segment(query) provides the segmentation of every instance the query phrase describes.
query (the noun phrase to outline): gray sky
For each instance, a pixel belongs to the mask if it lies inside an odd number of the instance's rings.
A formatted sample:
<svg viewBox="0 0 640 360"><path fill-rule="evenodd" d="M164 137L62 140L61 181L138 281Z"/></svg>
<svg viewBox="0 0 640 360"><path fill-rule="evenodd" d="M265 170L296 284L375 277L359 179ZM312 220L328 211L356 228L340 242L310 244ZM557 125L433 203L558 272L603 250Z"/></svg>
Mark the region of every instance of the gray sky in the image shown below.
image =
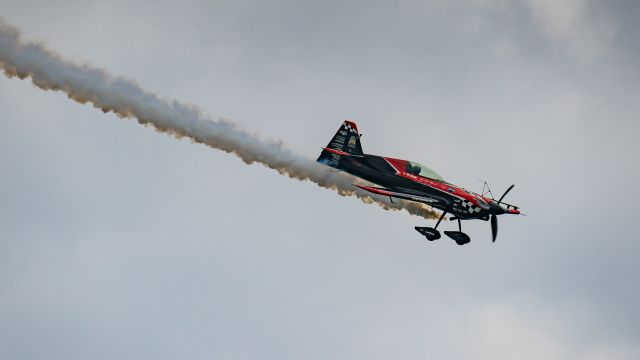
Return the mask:
<svg viewBox="0 0 640 360"><path fill-rule="evenodd" d="M354 119L361 129L365 152L411 159L430 165L450 181L479 191L484 177L498 194L515 182L507 201L519 204L528 217L501 217L499 241L491 245L489 224L475 221L463 225L473 242L461 248L447 238L428 244L412 227L433 222L367 205L308 183L293 181L259 165L248 166L228 154L161 134L127 120L70 101L62 94L42 91L23 80L0 78L0 358L19 359L427 359L637 359L640 355L640 283L637 262L640 252L635 226L640 174L637 165L640 98L639 4L632 2L478 0L469 2L290 2L286 1L161 3L156 1L62 2L3 0L2 17L33 39L42 40L68 58L90 63L135 80L151 91L197 105L213 116L225 116L266 137L282 139L289 149L314 158L345 118Z"/></svg>

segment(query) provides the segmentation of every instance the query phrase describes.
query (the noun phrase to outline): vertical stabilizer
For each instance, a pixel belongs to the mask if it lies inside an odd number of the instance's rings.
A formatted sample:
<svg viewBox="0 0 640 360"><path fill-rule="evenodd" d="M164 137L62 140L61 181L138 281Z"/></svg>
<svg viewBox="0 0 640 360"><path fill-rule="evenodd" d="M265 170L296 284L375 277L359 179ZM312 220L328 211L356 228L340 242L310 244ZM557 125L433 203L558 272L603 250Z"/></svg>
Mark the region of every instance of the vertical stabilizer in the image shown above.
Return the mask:
<svg viewBox="0 0 640 360"><path fill-rule="evenodd" d="M337 150L334 152L323 150L317 161L326 165L337 168L341 157L347 155L362 156L364 155L360 140L360 135L358 131L357 126L354 122L346 120L340 127L334 136L326 147L328 149ZM347 154L343 155L340 155L341 152Z"/></svg>

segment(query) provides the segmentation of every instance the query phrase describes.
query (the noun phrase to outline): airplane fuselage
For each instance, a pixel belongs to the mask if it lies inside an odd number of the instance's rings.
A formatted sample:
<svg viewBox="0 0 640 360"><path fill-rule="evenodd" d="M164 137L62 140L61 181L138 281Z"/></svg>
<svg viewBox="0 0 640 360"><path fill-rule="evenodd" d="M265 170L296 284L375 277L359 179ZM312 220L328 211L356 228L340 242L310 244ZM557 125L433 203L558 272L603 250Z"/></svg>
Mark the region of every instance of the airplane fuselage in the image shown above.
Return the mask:
<svg viewBox="0 0 640 360"><path fill-rule="evenodd" d="M491 199L486 199L481 196L449 183L428 178L405 171L408 161L404 160L367 154L361 156L336 156L337 164L331 164L336 168L383 187L381 188L359 186L365 190L382 195L425 203L462 219L480 219L487 220L492 212Z"/></svg>

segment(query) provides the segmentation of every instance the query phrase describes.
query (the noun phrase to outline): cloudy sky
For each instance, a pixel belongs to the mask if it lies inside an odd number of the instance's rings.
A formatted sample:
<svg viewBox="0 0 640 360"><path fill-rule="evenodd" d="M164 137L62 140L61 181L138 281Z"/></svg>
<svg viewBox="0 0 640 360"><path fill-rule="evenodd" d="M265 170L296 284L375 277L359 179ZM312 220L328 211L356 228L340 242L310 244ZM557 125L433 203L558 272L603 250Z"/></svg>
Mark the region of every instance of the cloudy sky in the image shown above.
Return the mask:
<svg viewBox="0 0 640 360"><path fill-rule="evenodd" d="M473 242L461 248L447 237L429 244L412 227L434 223L400 212L389 212L305 182L294 181L260 165L247 165L231 155L164 134L68 100L64 94L42 91L27 81L0 77L0 359L640 359L640 246L634 214L638 210L640 81L639 3L631 1L511 1L507 0L366 2L348 1L62 1L2 0L1 16L31 39L43 41L67 58L104 68L164 97L196 105L215 117L227 117L265 138L280 139L292 151L314 159L345 118L358 122L365 152L410 159L430 165L451 182L479 191L485 178L496 194L516 183L507 201L520 205L528 217L501 217L498 241L492 245L488 222L463 223Z"/></svg>

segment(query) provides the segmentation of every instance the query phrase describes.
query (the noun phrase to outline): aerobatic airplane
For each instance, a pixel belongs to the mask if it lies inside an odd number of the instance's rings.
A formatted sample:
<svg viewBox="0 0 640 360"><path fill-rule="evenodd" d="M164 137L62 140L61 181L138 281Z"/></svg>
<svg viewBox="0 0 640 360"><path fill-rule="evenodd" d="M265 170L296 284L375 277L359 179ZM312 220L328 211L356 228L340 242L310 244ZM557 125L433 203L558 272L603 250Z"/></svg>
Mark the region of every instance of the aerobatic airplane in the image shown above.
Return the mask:
<svg viewBox="0 0 640 360"><path fill-rule="evenodd" d="M447 213L452 214L451 220L458 220L458 231L444 231L445 235L451 238L460 246L470 242L469 236L461 231L461 220L480 219L491 223L493 242L496 238L498 229L497 215L508 214L520 214L519 207L502 202L503 198L515 185L511 185L496 202L486 183L482 195L467 190L446 181L434 171L424 165L411 161L362 153L361 136L354 122L345 121L327 146L322 151L317 161L328 166L341 170L382 187L354 185L364 190L376 194L390 197L391 201L396 198L423 203L443 211L435 227L414 227L431 242L441 237L437 227ZM485 196L491 194L490 198Z"/></svg>

